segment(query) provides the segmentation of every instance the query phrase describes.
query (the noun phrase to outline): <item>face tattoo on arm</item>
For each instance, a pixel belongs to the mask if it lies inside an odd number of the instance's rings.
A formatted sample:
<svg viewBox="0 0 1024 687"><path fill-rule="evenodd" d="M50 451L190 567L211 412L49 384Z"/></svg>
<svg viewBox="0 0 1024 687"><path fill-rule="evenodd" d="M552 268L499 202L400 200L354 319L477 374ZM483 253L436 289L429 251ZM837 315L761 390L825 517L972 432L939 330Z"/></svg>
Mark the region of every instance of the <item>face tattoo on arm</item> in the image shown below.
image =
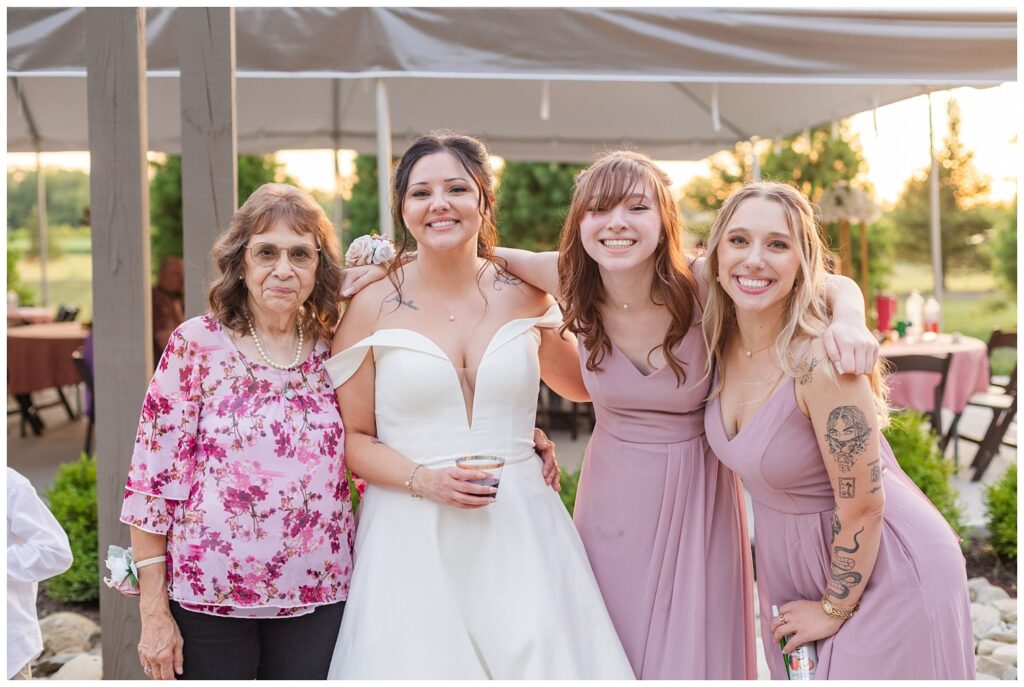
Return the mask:
<svg viewBox="0 0 1024 687"><path fill-rule="evenodd" d="M829 449L836 461L841 472L849 472L852 468L857 456L865 450L871 434L871 430L866 417L862 411L856 406L842 406L834 409L829 415L826 428L826 439Z"/></svg>

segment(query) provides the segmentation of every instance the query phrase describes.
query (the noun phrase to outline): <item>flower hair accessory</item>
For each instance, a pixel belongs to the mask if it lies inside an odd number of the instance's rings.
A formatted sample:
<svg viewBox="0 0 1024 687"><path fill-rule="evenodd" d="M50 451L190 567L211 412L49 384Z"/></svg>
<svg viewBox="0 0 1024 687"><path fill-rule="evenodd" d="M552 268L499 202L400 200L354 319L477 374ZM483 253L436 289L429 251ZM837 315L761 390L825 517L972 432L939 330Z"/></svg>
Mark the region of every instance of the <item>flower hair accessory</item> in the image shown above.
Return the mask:
<svg viewBox="0 0 1024 687"><path fill-rule="evenodd" d="M357 237L351 244L345 254L345 267L382 264L392 259L397 252L390 238L374 234Z"/></svg>
<svg viewBox="0 0 1024 687"><path fill-rule="evenodd" d="M138 570L141 568L166 562L166 555L146 559L137 563L134 560L132 548L123 548L110 544L105 562L106 566L111 576L103 578L104 583L110 588L130 596L136 596L140 594L138 579Z"/></svg>

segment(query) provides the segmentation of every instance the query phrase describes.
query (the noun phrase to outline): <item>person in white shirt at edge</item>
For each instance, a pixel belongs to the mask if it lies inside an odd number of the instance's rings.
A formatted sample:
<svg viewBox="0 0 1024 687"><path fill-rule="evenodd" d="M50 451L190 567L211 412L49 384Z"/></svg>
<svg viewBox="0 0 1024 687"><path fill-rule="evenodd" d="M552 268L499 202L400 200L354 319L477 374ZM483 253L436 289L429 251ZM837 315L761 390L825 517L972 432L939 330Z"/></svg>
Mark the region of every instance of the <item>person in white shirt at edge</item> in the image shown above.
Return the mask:
<svg viewBox="0 0 1024 687"><path fill-rule="evenodd" d="M68 537L27 479L11 468L7 468L7 679L31 679L31 662L44 648L36 611L37 582L59 575L69 569L73 560Z"/></svg>

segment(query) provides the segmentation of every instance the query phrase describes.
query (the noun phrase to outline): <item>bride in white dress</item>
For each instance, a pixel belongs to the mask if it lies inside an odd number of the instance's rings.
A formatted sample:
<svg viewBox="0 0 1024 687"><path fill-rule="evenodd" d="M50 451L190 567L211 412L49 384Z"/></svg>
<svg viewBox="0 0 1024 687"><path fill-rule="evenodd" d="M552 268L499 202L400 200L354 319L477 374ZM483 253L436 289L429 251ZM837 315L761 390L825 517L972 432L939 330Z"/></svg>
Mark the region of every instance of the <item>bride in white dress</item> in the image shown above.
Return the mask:
<svg viewBox="0 0 1024 687"><path fill-rule="evenodd" d="M404 155L395 172L396 217L417 242L417 260L356 295L333 342L336 355L327 363L344 413L346 463L369 484L359 509L351 587L329 674L329 678L522 679L632 679L633 673L607 613L579 536L557 494L545 484L533 439L539 377L564 396L586 399L573 339L558 336L561 314L551 298L502 271L489 257L497 238L492 219L493 179L483 144L467 136L440 135L421 138ZM454 459L470 455L496 455L507 459L498 489L469 482L482 474L454 467Z"/></svg>

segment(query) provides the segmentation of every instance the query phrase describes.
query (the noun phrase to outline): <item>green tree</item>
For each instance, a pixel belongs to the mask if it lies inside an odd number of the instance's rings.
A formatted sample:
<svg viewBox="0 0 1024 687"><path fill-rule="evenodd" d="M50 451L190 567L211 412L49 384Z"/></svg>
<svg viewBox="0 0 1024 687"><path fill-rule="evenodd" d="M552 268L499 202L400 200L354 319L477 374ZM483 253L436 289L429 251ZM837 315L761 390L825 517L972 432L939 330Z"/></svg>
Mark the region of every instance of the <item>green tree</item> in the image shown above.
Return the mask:
<svg viewBox="0 0 1024 687"><path fill-rule="evenodd" d="M949 130L941 150L937 150L941 249L941 262L944 288L946 275L951 266L971 267L985 270L988 266L988 253L978 248L992 225L985 208L980 205L990 190L990 179L977 171L973 161L974 153L966 149L960 138L961 115L956 99L950 99L947 107L949 118ZM899 227L897 249L906 257L919 259L923 255L929 255L930 238L930 199L929 168L924 168L909 179L899 200L889 216L893 223Z"/></svg>
<svg viewBox="0 0 1024 687"><path fill-rule="evenodd" d="M752 180L752 171L750 156L750 144L746 142L736 143L732 150L717 153L709 157L710 176L694 177L683 190L683 204L685 208L697 212L718 211L730 194L744 184ZM710 228L710 224L697 232L705 236Z"/></svg>
<svg viewBox="0 0 1024 687"><path fill-rule="evenodd" d="M355 159L355 168L356 180L352 187L351 197L345 208L346 215L344 237L346 247L357 237L379 231L380 221L378 202L377 156L359 155Z"/></svg>
<svg viewBox="0 0 1024 687"><path fill-rule="evenodd" d="M152 262L155 270L163 258L169 256L179 256L183 255L182 226L181 156L167 156L166 161L151 163L154 171L150 184L150 200ZM263 183L278 181L295 185L297 181L281 172L282 163L277 162L274 156L240 155L238 159L238 195L240 204Z"/></svg>
<svg viewBox="0 0 1024 687"><path fill-rule="evenodd" d="M782 139L778 145L768 146L767 140L756 146L762 179L793 184L816 204L826 191L840 181L853 181L867 169L858 137L850 132L847 122L843 121L834 129L830 126L811 129L808 135L801 134ZM715 215L731 193L753 179L751 143L741 141L732 150L717 154L709 160L711 175L707 177L695 177L684 189L683 206L688 213L701 219L689 224L691 231L705 240ZM869 284L872 289L881 288L891 271L891 239L884 223L868 226L869 248ZM838 224L826 225L830 246L838 248ZM853 274L860 275L860 251L855 249L853 253Z"/></svg>
<svg viewBox="0 0 1024 687"><path fill-rule="evenodd" d="M557 247L560 233L571 199L571 194L576 175L583 169L581 165L554 163L507 162L501 173L498 191L498 225L504 245L532 250L550 250Z"/></svg>
<svg viewBox="0 0 1024 687"><path fill-rule="evenodd" d="M21 258L21 253L8 247L6 258L7 262L7 288L8 292L13 291L17 294L20 305L31 305L36 302L36 294L34 290L23 282L18 271L18 264Z"/></svg>
<svg viewBox="0 0 1024 687"><path fill-rule="evenodd" d="M848 124L844 121L837 126L835 136L831 126L811 129L808 136L801 134L782 139L779 145L766 146L767 140L756 146L762 179L795 184L812 202L817 202L825 191L840 180L853 181L865 168L859 139L849 131ZM684 201L697 210L718 210L731 193L753 178L750 142L740 142L732 150L714 155L709 161L711 172L710 177L696 177L684 188Z"/></svg>
<svg viewBox="0 0 1024 687"><path fill-rule="evenodd" d="M62 225L79 226L88 223L84 220L86 209L89 204L89 174L80 170L54 169L45 169L47 221L48 225ZM36 210L38 194L36 170L24 170L18 169L7 172L7 219L8 229L36 227L33 214Z"/></svg>
<svg viewBox="0 0 1024 687"><path fill-rule="evenodd" d="M1015 296L1017 289L1017 203L1015 198L1011 206L1000 219L999 224L989 248L993 265L994 271L1001 284L1010 294Z"/></svg>

